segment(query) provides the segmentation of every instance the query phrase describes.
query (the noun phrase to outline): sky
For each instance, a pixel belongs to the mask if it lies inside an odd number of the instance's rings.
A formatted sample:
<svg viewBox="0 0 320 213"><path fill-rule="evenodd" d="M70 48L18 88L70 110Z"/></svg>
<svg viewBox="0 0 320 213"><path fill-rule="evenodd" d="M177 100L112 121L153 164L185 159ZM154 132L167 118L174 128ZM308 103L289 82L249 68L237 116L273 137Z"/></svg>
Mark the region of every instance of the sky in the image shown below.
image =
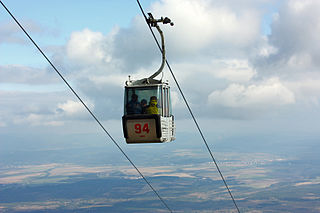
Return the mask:
<svg viewBox="0 0 320 213"><path fill-rule="evenodd" d="M155 17L167 16L174 22L174 26L162 26L165 35L167 58L205 134L210 137L209 145L213 146L220 141L230 137L263 137L292 139L319 138L320 110L320 38L320 2L316 0L228 0L140 0L146 12L152 12ZM2 0L32 37L102 122L112 135L125 146L122 134L121 119L123 111L123 94L124 84L129 74L135 80L153 74L161 64L161 56L135 1L131 0L87 1L34 1ZM101 131L83 107L13 21L1 6L0 19L0 145L3 149L15 144L17 148L26 141L38 144L54 143L56 135L67 135L101 134ZM196 132L184 103L167 68L164 69L164 77L171 83L173 109L177 126L177 143L187 140L187 133Z"/></svg>

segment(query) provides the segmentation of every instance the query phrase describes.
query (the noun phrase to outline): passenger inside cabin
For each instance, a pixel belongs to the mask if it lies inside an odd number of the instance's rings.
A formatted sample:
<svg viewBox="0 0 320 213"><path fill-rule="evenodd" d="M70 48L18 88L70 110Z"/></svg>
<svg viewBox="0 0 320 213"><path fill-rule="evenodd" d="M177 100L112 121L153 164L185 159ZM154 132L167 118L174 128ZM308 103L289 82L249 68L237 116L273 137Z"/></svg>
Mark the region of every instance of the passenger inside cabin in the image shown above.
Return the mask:
<svg viewBox="0 0 320 213"><path fill-rule="evenodd" d="M149 106L146 109L146 113L149 114L159 114L158 108L157 105L157 98L156 96L153 96L151 97L150 98Z"/></svg>
<svg viewBox="0 0 320 213"><path fill-rule="evenodd" d="M140 102L138 100L138 96L136 94L132 94L131 99L126 106L127 112L127 114L141 114L142 112L142 108Z"/></svg>
<svg viewBox="0 0 320 213"><path fill-rule="evenodd" d="M143 99L141 101L142 114L146 114L146 110L148 106L147 105L147 100Z"/></svg>

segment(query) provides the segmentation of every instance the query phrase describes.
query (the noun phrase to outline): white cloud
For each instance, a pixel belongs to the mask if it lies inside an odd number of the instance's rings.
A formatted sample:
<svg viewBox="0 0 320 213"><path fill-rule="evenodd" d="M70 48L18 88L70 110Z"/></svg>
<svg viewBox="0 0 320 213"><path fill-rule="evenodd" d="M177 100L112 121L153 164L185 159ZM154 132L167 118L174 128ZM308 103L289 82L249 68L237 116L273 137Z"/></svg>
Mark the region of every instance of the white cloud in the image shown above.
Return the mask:
<svg viewBox="0 0 320 213"><path fill-rule="evenodd" d="M66 92L42 92L10 91L0 91L0 120L8 126L20 125L43 126L51 126L62 125L65 120L71 119L56 113L56 106L58 102L62 103L67 99L70 94L66 94Z"/></svg>
<svg viewBox="0 0 320 213"><path fill-rule="evenodd" d="M304 67L307 65L310 65L312 62L312 56L308 53L297 53L290 56L287 62L287 66L290 68Z"/></svg>
<svg viewBox="0 0 320 213"><path fill-rule="evenodd" d="M3 43L18 43L22 44L25 43L25 39L18 36L15 34L20 30L13 24L15 23L8 23L0 22L1 27L2 26L0 30L0 44Z"/></svg>
<svg viewBox="0 0 320 213"><path fill-rule="evenodd" d="M173 56L176 74L185 84L192 84L196 81L206 78L204 83L196 87L190 100L205 102L209 91L213 89L215 85L222 85L219 81L240 82L248 82L256 75L256 71L252 68L244 54L260 39L259 35L261 15L258 9L253 7L247 8L243 7L238 12L232 7L221 2L215 5L212 1L202 0L198 1L194 0L180 1L182 0L154 2L151 6L151 10L155 17L169 16L176 25L172 27L162 25L166 40L168 57ZM133 19L131 25L127 28L116 28L107 35L87 29L73 33L68 41L65 49L67 57L63 59L63 63L68 65L68 73L75 82L80 90L90 97L98 111L108 108L112 112L118 112L123 100L115 93L122 94L122 86L128 77L122 73L128 73L135 79L151 75L158 67L161 59L160 54L147 27L143 18L139 15ZM190 54L198 57L189 60ZM233 57L242 51L239 57ZM219 59L215 58L216 54L220 55Z"/></svg>
<svg viewBox="0 0 320 213"><path fill-rule="evenodd" d="M178 109L182 107L183 105L184 107L184 103L183 100L181 100L179 95L178 92L174 91L171 91L171 97L172 107L175 107L173 108Z"/></svg>
<svg viewBox="0 0 320 213"><path fill-rule="evenodd" d="M7 125L5 122L1 121L0 122L0 127L6 127Z"/></svg>
<svg viewBox="0 0 320 213"><path fill-rule="evenodd" d="M235 58L233 59L214 59L200 63L198 61L182 62L173 64L172 67L174 68L175 74L180 82L185 85L189 85L186 89L200 92L201 93L205 93L215 87L220 87L228 82L228 83L232 82L243 83L248 82L254 78L257 74L257 71L249 64L248 60ZM170 83L174 83L173 79Z"/></svg>
<svg viewBox="0 0 320 213"><path fill-rule="evenodd" d="M66 115L68 116L79 115L86 113L87 113L86 109L85 108L81 102L77 101L68 100L67 102L61 103L57 105L57 110L58 112L62 112ZM94 107L92 103L86 103L90 110L93 110Z"/></svg>
<svg viewBox="0 0 320 213"><path fill-rule="evenodd" d="M295 98L294 93L282 84L279 79L275 78L271 78L262 83L258 85L254 84L247 86L242 85L238 84L232 84L224 90L219 91L214 91L209 95L208 100L209 104L214 105L220 105L228 107L239 108L245 107L252 108L260 107L265 108L284 105L291 104L295 103Z"/></svg>
<svg viewBox="0 0 320 213"><path fill-rule="evenodd" d="M290 0L288 3L289 9L296 13L300 13L302 12L303 14L304 10L308 9L308 7L313 6L313 4L317 2L318 1L310 0L299 1L297 0Z"/></svg>
<svg viewBox="0 0 320 213"><path fill-rule="evenodd" d="M21 29L13 22L12 21L8 22L3 22L3 20L0 24L1 28L0 29L0 44L3 43L10 43L25 44L27 40L21 33ZM31 20L23 20L23 24L24 28L29 30L27 31L30 33L34 33L41 34L45 33L45 29L37 23Z"/></svg>
<svg viewBox="0 0 320 213"><path fill-rule="evenodd" d="M264 6L271 6L273 1L258 1L236 0L227 2L222 0L213 1L209 0L164 0L151 3L151 10L155 17L168 16L176 24L172 27L168 26L162 26L166 39L168 59L192 107L202 107L203 115L213 106L250 109L259 107L267 109L269 107L290 106L309 96L316 103L316 90L308 88L306 82L301 82L295 77L291 79L283 78L283 73L290 72L297 70L301 73L307 68L318 70L319 42L318 36L319 25L317 13L319 4L315 1L309 1L305 3L297 1L285 1L273 22L271 35L267 37L261 33L261 27L263 17L266 10ZM142 16L138 14L127 28L114 27L110 33L106 34L86 28L72 33L67 43L55 52L56 62L77 91L92 102L95 111L104 119L114 119L121 116L123 104L123 86L129 74L135 79L151 75L158 68L161 58L157 48ZM34 70L31 76L24 75L24 67L12 65L0 67L6 71L0 74L0 81L5 81L35 83L43 79L53 79L49 74L40 70ZM40 107L53 113L51 120L56 121L64 120L61 116L68 116L64 119L81 119L84 114L82 106L68 98L52 105L56 107ZM173 106L180 111L183 104L171 79ZM29 121L36 120L35 116L30 116ZM39 113L35 110L27 113ZM165 77L170 78L167 71ZM17 74L22 78L14 78Z"/></svg>
<svg viewBox="0 0 320 213"><path fill-rule="evenodd" d="M234 108L238 107L251 109L260 107L265 109L269 107L276 107L295 104L300 100L296 96L299 91L288 87L290 80L283 79L281 74L288 70L314 63L314 55L307 51L294 51L284 58L285 47L289 47L286 43L291 32L296 30L289 20L293 13L289 13L292 0L285 4L273 21L272 34L268 37L262 35L261 28L263 13L261 5L270 4L263 1L254 3L247 1L240 1L244 4L239 8L230 3L219 1L200 0L174 1L165 0L152 3L151 10L155 17L166 16L170 17L175 24L174 27L162 26L166 39L168 57L180 82L184 85L192 106L199 107L204 104L208 106L216 105ZM73 33L65 48L69 60L73 62L69 73L80 90L93 101L96 111L107 117L105 109L108 108L110 113L121 114L123 91L122 86L127 78L126 72L136 79L151 75L160 63L160 55L141 16L136 16L128 28L116 28L107 35L87 29ZM177 94L173 93L173 106L178 107L182 104ZM299 5L300 14L307 7ZM291 28L282 28L287 22L291 24ZM271 66L280 61L281 65ZM273 74L271 78L269 72Z"/></svg>
<svg viewBox="0 0 320 213"><path fill-rule="evenodd" d="M120 72L128 73L132 74L142 67L148 66L154 62L154 60L161 61L161 54L158 49L152 37L143 17L139 15L134 18L131 23L130 27L126 28L121 28L115 31L114 30L113 39L114 50L113 53L113 63L117 60L119 65L121 68Z"/></svg>
<svg viewBox="0 0 320 213"><path fill-rule="evenodd" d="M268 54L269 57L265 58L261 61L256 62L260 68L265 70L265 73L269 72L273 73L290 74L291 75L298 72L313 71L319 72L320 60L320 55L319 51L320 45L320 37L318 36L320 33L320 19L319 15L320 11L320 1L316 0L308 0L304 1L296 0L289 0L284 2L277 15L275 16L271 26L271 34L268 39L270 47L277 49L272 54Z"/></svg>
<svg viewBox="0 0 320 213"><path fill-rule="evenodd" d="M56 120L52 120L52 117L47 115L41 114L31 113L25 116L15 116L15 118L13 118L13 122L14 124L23 125L25 124L33 126L61 126L65 123L62 121Z"/></svg>
<svg viewBox="0 0 320 213"><path fill-rule="evenodd" d="M105 87L105 85L112 85L120 87L118 86L123 86L124 84L125 79L129 77L125 75L114 74L116 75L109 76L111 75L105 76L90 76L89 79L91 81L98 87Z"/></svg>
<svg viewBox="0 0 320 213"><path fill-rule="evenodd" d="M60 82L56 76L51 70L50 72L47 70L28 66L18 65L0 65L0 83L11 83L28 84L32 85L37 84L51 84L55 83Z"/></svg>
<svg viewBox="0 0 320 213"><path fill-rule="evenodd" d="M267 58L272 55L276 54L278 51L278 49L277 48L273 46L268 43L268 38L265 36L262 37L262 42L256 54L257 54L258 58L260 55L260 57Z"/></svg>
<svg viewBox="0 0 320 213"><path fill-rule="evenodd" d="M63 126L66 122L73 121L77 121L85 119L89 117L87 112L81 103L76 101L71 100L67 100L61 103L60 103L55 106L49 103L45 105L41 106L35 106L27 102L23 107L18 107L13 110L4 109L8 115L4 117L4 121L8 120L11 124L20 125L43 126ZM92 110L94 110L93 104L89 103L86 103L88 107ZM44 97L48 94L45 94L40 96Z"/></svg>
<svg viewBox="0 0 320 213"><path fill-rule="evenodd" d="M184 55L195 55L198 51L206 49L214 52L219 48L219 54L225 51L222 49L233 47L242 48L246 48L258 39L259 31L260 30L259 21L261 18L258 10L250 9L246 9L242 11L235 11L225 5L217 4L215 5L212 1L204 0L164 0L164 1L154 3L151 8L155 16L169 16L175 24L174 28L162 27L168 37L167 42L170 50L181 57Z"/></svg>
<svg viewBox="0 0 320 213"><path fill-rule="evenodd" d="M88 29L84 29L83 31L77 32L73 32L71 35L66 47L66 52L69 59L77 63L86 64L94 64L104 62L108 62L111 60L111 56L108 52L112 48L108 46L104 48L105 45L107 45L107 41L103 34L99 32L94 32Z"/></svg>
<svg viewBox="0 0 320 213"><path fill-rule="evenodd" d="M221 78L229 80L227 81L238 82L247 82L249 81L257 74L255 70L249 65L247 60L229 59L225 60L218 60L213 62L213 65L217 66L215 73L214 71L214 76L218 78Z"/></svg>
<svg viewBox="0 0 320 213"><path fill-rule="evenodd" d="M288 87L295 93L296 97L297 100L305 106L304 104L306 104L309 108L312 106L316 106L316 107L320 106L320 75L317 73L308 73L307 78L304 72L304 75L300 75L300 79L298 80L294 80L287 83Z"/></svg>

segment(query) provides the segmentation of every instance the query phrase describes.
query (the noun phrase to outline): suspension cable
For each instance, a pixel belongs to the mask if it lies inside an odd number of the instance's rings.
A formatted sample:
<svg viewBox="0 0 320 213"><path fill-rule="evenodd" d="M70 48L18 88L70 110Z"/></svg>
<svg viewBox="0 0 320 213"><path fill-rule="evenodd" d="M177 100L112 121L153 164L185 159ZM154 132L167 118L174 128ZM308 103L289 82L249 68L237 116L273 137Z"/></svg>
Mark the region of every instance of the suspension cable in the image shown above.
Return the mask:
<svg viewBox="0 0 320 213"><path fill-rule="evenodd" d="M15 22L21 29L29 39L39 51L51 66L64 82L67 86L78 99L86 109L92 117L98 124L108 136L111 140L117 147L125 157L135 169L147 184L152 190L167 209L171 212L173 212L169 207L167 204L151 184L145 177L129 157L123 150L111 135L102 124L99 120L94 114L88 107L81 98L71 86L50 60L31 37L28 33L18 21L4 4L1 0L0 1L0 2L4 8L13 19Z"/></svg>
<svg viewBox="0 0 320 213"><path fill-rule="evenodd" d="M204 143L211 157L214 164L215 164L216 168L220 175L221 179L222 179L227 190L234 204L236 209L237 209L238 213L240 213L240 211L236 202L223 175L215 158L214 157L212 152L206 140L198 123L184 94L173 72L167 59L166 58L166 63L173 78L184 101L193 120L199 132ZM137 0L137 2L142 13L150 30L157 45L160 51L162 52L162 49L151 27L148 23L147 21L147 17L139 1L140 0Z"/></svg>

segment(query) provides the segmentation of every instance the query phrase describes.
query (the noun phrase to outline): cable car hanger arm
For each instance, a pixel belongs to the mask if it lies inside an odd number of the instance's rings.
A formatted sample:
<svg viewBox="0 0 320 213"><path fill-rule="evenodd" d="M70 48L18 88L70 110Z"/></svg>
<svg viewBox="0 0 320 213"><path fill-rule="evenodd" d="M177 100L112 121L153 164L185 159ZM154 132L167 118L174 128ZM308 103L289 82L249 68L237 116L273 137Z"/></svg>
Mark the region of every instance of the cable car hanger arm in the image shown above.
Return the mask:
<svg viewBox="0 0 320 213"><path fill-rule="evenodd" d="M160 68L154 74L147 78L147 82L148 81L151 79L153 79L161 73L164 67L166 59L165 56L165 48L164 37L163 33L158 24L158 22L162 22L164 24L168 24L168 23L172 26L175 24L167 17L163 18L162 16L160 19L154 19L153 15L150 13L148 13L149 17L150 18L146 19L148 24L152 27L156 27L161 37L161 41L162 47L161 46L162 52L162 62Z"/></svg>
<svg viewBox="0 0 320 213"><path fill-rule="evenodd" d="M147 19L145 15L145 19L148 24L150 28L153 27L155 27L158 31L161 37L161 44L162 44L160 48L161 48L162 58L162 62L160 67L155 73L150 76L149 77L138 80L132 81L129 75L129 79L130 80L126 81L126 85L142 85L160 83L162 80L163 79L159 80L153 79L156 77L161 73L166 63L165 50L165 46L164 37L163 33L158 24L158 22L162 22L164 24L169 24L172 26L175 24L167 17L163 18L162 16L160 19L155 19L151 13L148 13L149 17Z"/></svg>

